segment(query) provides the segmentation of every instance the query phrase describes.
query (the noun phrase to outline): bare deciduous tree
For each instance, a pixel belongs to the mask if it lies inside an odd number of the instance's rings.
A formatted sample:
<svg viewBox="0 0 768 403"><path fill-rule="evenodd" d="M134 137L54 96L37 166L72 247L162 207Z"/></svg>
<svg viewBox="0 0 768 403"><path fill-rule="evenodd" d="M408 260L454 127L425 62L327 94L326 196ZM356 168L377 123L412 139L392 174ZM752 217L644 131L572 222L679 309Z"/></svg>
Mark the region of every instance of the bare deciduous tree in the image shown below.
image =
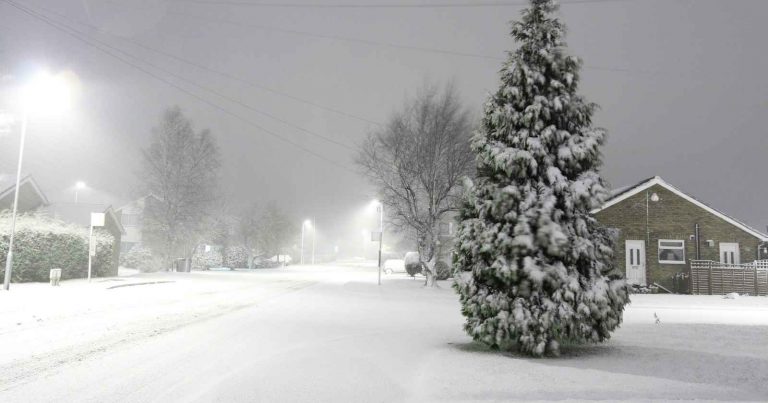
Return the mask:
<svg viewBox="0 0 768 403"><path fill-rule="evenodd" d="M253 268L253 258L259 247L259 209L258 204L254 203L242 210L239 216L236 231L239 242L248 250L248 267L249 269Z"/></svg>
<svg viewBox="0 0 768 403"><path fill-rule="evenodd" d="M152 143L142 151L142 167L140 179L145 191L158 197L160 201L156 206L146 212L145 221L145 230L151 234L151 247L168 263L172 257L190 257L216 204L218 196L219 171L221 163L219 150L215 140L207 129L196 133L189 120L177 106L167 110L162 117L159 126L154 129Z"/></svg>
<svg viewBox="0 0 768 403"><path fill-rule="evenodd" d="M287 249L296 231L290 220L286 215L274 202L270 202L258 218L257 225L259 248L269 256L280 255Z"/></svg>
<svg viewBox="0 0 768 403"><path fill-rule="evenodd" d="M438 257L440 244L438 239L440 222L452 211L456 210L463 178L471 174L474 166L469 144L472 130L472 121L469 111L462 105L453 86L447 85L442 89L425 86L416 97L406 102L403 108L393 114L384 128L370 135L363 144L357 162L365 174L377 188L383 204L388 208L390 224L399 229L415 235L420 258L426 268L427 286L436 286L435 264Z"/></svg>

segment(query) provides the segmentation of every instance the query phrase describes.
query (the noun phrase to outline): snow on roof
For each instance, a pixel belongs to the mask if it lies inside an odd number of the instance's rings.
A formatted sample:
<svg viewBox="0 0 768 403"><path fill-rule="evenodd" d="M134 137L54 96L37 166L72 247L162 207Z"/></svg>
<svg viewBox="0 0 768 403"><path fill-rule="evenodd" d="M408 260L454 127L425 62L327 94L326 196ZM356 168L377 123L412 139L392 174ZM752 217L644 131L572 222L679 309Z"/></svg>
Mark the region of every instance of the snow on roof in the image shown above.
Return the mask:
<svg viewBox="0 0 768 403"><path fill-rule="evenodd" d="M31 175L26 175L20 179L20 193L24 193L25 186L31 187L34 192L30 195L35 195L40 199L34 202L35 208L41 205L44 206L50 204L47 198ZM0 174L0 200L7 198L9 199L8 204L8 209L13 204L12 197L15 190L15 175ZM21 196L18 204L23 207L22 198Z"/></svg>
<svg viewBox="0 0 768 403"><path fill-rule="evenodd" d="M635 185L618 188L611 192L611 198L606 201L600 208L591 211L592 215L596 213L612 206L655 185L661 186L682 198L692 203L731 224L756 237L762 241L768 241L768 235L765 234L715 209L691 196L686 194L668 183L658 176L654 176L640 182Z"/></svg>
<svg viewBox="0 0 768 403"><path fill-rule="evenodd" d="M83 227L88 227L90 224L90 217L92 212L100 213L102 212L111 216L118 229L122 233L126 233L122 225L121 220L117 216L113 208L109 205L97 203L73 203L67 202L65 203L56 203L46 206L43 211L54 218Z"/></svg>

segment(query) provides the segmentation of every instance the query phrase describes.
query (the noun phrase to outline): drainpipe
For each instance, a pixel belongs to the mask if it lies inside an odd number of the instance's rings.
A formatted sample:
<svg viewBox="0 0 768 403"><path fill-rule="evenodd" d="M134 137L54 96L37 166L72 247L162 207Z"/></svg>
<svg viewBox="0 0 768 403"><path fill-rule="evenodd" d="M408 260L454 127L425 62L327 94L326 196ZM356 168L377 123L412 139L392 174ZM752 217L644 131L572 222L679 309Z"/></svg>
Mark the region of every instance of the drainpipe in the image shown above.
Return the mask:
<svg viewBox="0 0 768 403"><path fill-rule="evenodd" d="M701 260L700 246L700 227L698 223L696 223L695 226L695 248L696 258L697 260Z"/></svg>
<svg viewBox="0 0 768 403"><path fill-rule="evenodd" d="M646 191L646 248L650 247L650 238L649 219L649 193L650 192Z"/></svg>

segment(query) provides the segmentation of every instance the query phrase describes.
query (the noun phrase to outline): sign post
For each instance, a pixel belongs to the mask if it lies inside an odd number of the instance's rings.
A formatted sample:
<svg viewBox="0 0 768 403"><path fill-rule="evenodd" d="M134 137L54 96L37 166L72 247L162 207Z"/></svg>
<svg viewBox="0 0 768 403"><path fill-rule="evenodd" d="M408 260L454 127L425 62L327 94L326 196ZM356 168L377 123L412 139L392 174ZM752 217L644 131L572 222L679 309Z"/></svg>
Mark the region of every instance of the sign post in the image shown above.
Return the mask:
<svg viewBox="0 0 768 403"><path fill-rule="evenodd" d="M92 259L96 254L96 243L93 237L93 227L99 227L104 226L105 218L105 213L93 213L92 211L90 223L89 242L88 265L88 281L91 282L92 272Z"/></svg>

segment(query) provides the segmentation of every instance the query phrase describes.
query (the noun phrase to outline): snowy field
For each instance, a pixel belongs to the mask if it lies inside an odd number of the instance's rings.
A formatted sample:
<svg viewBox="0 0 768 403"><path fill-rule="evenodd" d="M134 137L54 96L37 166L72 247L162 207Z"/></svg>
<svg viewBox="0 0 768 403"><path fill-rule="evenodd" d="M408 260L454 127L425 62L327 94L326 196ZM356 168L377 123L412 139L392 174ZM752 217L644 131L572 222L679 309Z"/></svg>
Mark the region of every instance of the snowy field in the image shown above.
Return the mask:
<svg viewBox="0 0 768 403"><path fill-rule="evenodd" d="M660 401L677 400L764 401L768 399L768 297L747 297L731 300L713 296L636 295L627 310L624 324L610 342L600 345L567 348L561 358L535 359L491 351L471 341L462 331L458 300L447 281L438 289L422 289L421 284L402 275L386 276L380 288L373 269L309 267L246 272L180 273L133 276L117 280L93 282L71 281L56 289L42 284L14 285L10 293L0 293L0 402L55 401L104 402L245 401L372 402L605 400L610 401ZM125 287L107 288L130 283L156 283Z"/></svg>

